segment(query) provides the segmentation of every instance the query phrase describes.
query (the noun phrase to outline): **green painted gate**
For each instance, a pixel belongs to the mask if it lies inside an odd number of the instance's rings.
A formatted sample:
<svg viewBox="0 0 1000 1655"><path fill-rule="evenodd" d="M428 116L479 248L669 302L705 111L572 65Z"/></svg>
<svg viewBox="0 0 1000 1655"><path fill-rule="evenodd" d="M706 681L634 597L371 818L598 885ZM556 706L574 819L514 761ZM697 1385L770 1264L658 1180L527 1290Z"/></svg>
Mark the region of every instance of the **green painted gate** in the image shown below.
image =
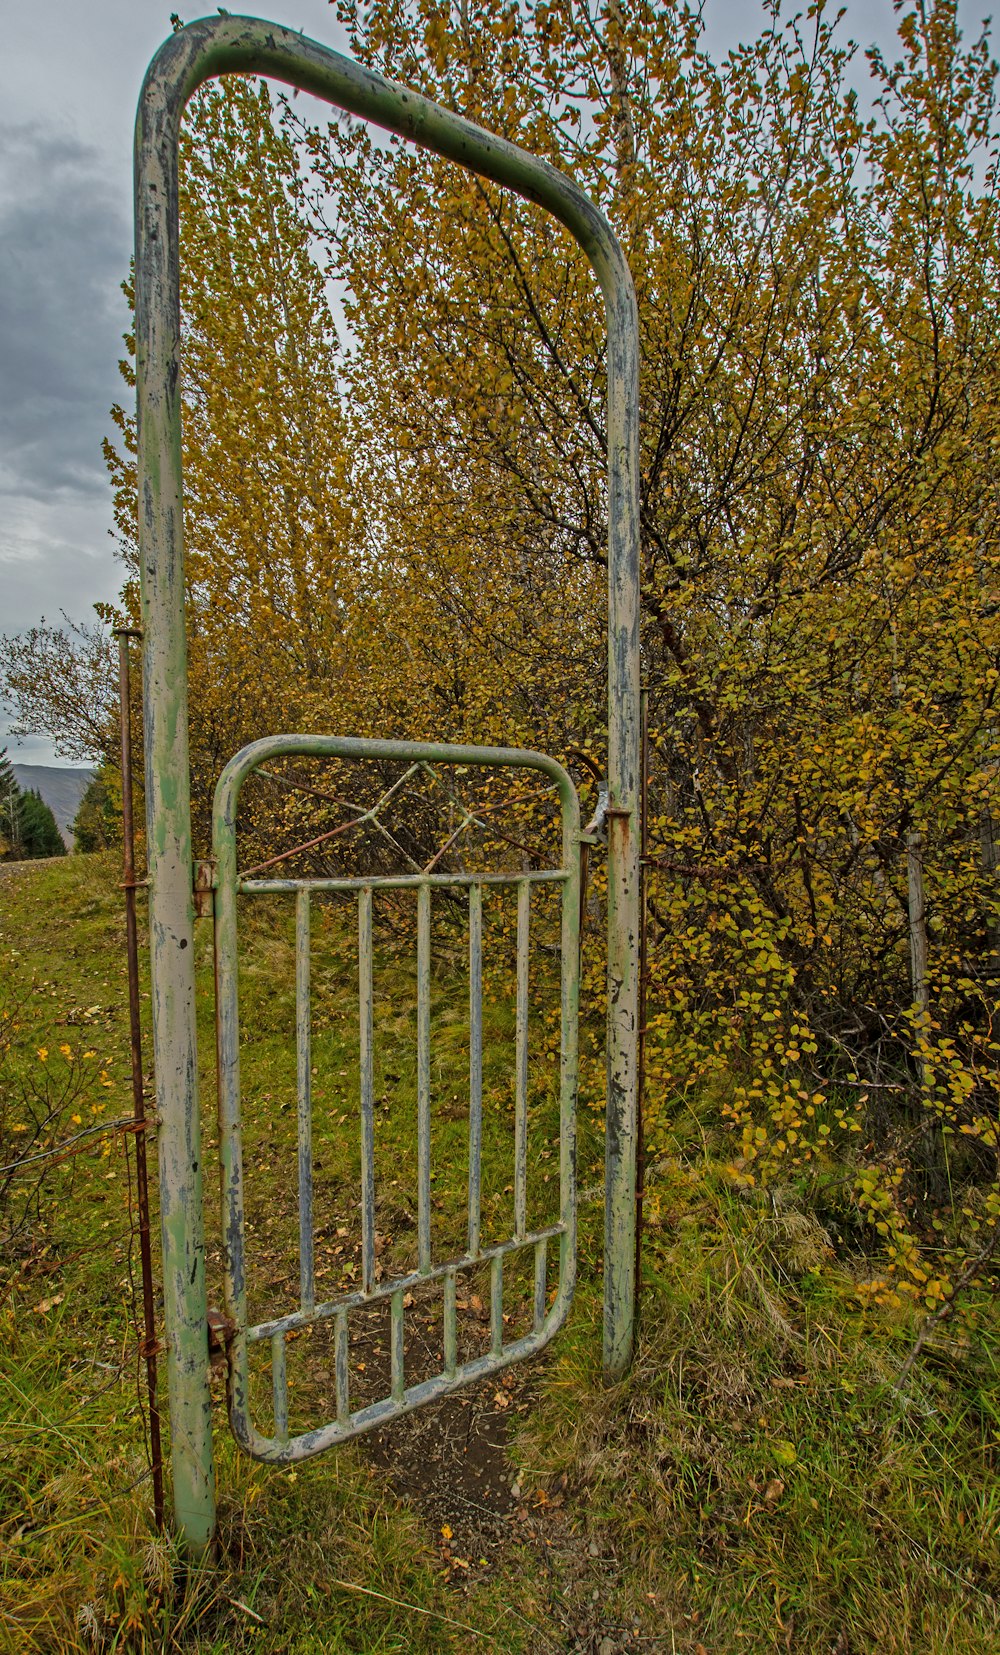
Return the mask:
<svg viewBox="0 0 1000 1655"><path fill-rule="evenodd" d="M150 64L138 104L135 150L135 249L139 523L144 642L144 705L152 992L165 1328L175 1522L192 1554L205 1550L215 1528L194 971L194 914L188 741L181 450L181 342L178 211L178 139L184 104L200 84L227 71L264 75L309 92L514 190L553 214L574 236L591 263L604 298L608 332L608 939L604 1370L608 1380L620 1377L630 1362L633 1333L639 945L639 693L638 346L635 297L627 265L607 220L564 173L427 99L290 30L256 19L224 15L189 24L166 41ZM353 1413L346 1383L337 1384L337 1416L312 1440L288 1438L282 1352L295 1323L246 1325L240 1267L239 1093L231 1070L238 1046L235 995L226 992L226 973L235 969L233 918L237 885L228 810L259 743L229 764L217 792L218 928L228 1295L233 1318L231 1415L235 1432L250 1450L272 1460L300 1457L374 1421ZM486 1368L462 1367L447 1340L442 1371L426 1390L408 1385L395 1332L390 1389L379 1421L527 1353L549 1337L568 1309L573 1279L572 1098L575 1064L573 908L575 797L564 771L540 756L466 748L470 764L532 764L558 783L563 801L563 1002L561 1200L559 1226L546 1236L514 1233L510 1250L558 1244L561 1276L553 1309L536 1302L535 1325L523 1346L503 1342L502 1249L488 1260L491 1276L491 1346ZM328 1316L340 1331L351 1305L309 1303L308 1168L304 1101L300 1131L300 1308L291 1315ZM271 1436L258 1433L250 1420L245 1379L247 1346L268 1339L272 1361ZM363 881L359 897L359 941L363 960L375 881ZM429 1273L440 1270L447 1307L461 1262L428 1260ZM343 738L282 737L297 752L307 740L325 741L328 753L351 745ZM477 904L475 879L469 886L470 959L474 958ZM309 884L293 881L302 939ZM386 1286L395 1328L401 1285ZM403 757L404 744L359 744Z"/></svg>
<svg viewBox="0 0 1000 1655"><path fill-rule="evenodd" d="M238 1441L254 1458L279 1463L299 1461L540 1351L564 1323L574 1294L576 1246L575 1134L581 900L580 813L573 783L562 767L542 755L517 750L291 735L263 739L243 749L226 767L217 786L213 817L214 900L220 1134L230 1421ZM242 785L265 761L292 756L404 762L408 767L385 795L395 793L412 774L439 765L526 769L540 774L558 789L561 809L561 856L558 868L513 872L417 872L374 877L252 878L238 874L236 851L237 806ZM250 1323L247 1310L246 1225L241 1139L240 1038L238 999L238 895L282 894L294 899L296 922L296 1008L299 1300L297 1309L262 1323ZM317 1298L314 1249L311 963L310 903L320 892L344 894L357 902L358 930L361 1283L325 1302ZM415 891L417 907L417 1270L382 1281L377 1274L374 1129L373 904L381 891ZM469 980L469 1142L467 1246L459 1256L433 1257L431 1236L431 914L433 897L458 893L467 900ZM513 887L517 894L516 1034L512 1236L484 1247L481 1216L483 1105L483 894ZM559 1217L537 1231L527 1226L529 943L532 893L544 885L560 892ZM286 1347L288 1336L331 1320L334 1324L335 1418L290 1437ZM384 1301L390 1305L390 1374L387 1394L354 1408L348 1360L350 1314ZM434 1282L443 1286L442 1367L412 1384L406 1374L404 1317L413 1292ZM470 1360L459 1360L458 1282L485 1268L489 1273L489 1350ZM505 1336L504 1264L526 1253L532 1258L534 1285L531 1331L511 1340ZM259 1432L251 1417L249 1346L265 1342L270 1346L272 1434ZM550 1246L557 1252L557 1281L551 1305L547 1290Z"/></svg>

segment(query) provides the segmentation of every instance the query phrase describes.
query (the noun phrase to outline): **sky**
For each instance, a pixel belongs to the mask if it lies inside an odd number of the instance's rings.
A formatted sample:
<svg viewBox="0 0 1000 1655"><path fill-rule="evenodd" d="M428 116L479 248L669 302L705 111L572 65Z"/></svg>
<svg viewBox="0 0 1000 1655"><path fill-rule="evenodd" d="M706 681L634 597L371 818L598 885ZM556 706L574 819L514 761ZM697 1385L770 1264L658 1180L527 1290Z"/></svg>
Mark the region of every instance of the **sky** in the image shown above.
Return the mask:
<svg viewBox="0 0 1000 1655"><path fill-rule="evenodd" d="M169 15L181 0L33 0L4 6L4 50L0 68L0 633L18 633L44 618L58 624L61 610L74 620L91 619L93 603L116 599L122 576L111 536L111 495L100 445L113 431L108 409L129 394L117 371L128 314L120 289L131 251L131 145L135 103L146 65L170 30ZM265 0L244 10L296 28L333 48L345 49L345 37L327 0ZM715 56L758 32L763 15L759 0L705 0L706 47ZM895 34L891 0L849 0L847 25L862 46L875 42L891 52ZM47 738L15 739L0 707L0 740L15 761L61 763ZM985 0L966 0L961 12L968 33L986 10Z"/></svg>

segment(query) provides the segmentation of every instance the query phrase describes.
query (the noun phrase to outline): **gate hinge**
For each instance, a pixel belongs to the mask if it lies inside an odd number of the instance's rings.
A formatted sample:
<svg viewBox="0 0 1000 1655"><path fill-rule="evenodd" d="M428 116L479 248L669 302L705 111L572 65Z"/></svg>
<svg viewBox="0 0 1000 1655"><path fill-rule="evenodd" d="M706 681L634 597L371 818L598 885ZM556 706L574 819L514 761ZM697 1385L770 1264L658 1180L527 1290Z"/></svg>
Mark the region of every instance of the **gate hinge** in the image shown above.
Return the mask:
<svg viewBox="0 0 1000 1655"><path fill-rule="evenodd" d="M193 862L193 885L194 911L197 918L212 917L214 912L213 893L216 886L216 863L211 858Z"/></svg>
<svg viewBox="0 0 1000 1655"><path fill-rule="evenodd" d="M209 1308L206 1316L208 1350L209 1358L213 1367L228 1367L230 1350L236 1331L236 1324L217 1309Z"/></svg>
<svg viewBox="0 0 1000 1655"><path fill-rule="evenodd" d="M597 805L593 816L579 835L582 843L593 844L606 843L605 825L607 817L611 814L610 795L607 782L602 779L599 783Z"/></svg>

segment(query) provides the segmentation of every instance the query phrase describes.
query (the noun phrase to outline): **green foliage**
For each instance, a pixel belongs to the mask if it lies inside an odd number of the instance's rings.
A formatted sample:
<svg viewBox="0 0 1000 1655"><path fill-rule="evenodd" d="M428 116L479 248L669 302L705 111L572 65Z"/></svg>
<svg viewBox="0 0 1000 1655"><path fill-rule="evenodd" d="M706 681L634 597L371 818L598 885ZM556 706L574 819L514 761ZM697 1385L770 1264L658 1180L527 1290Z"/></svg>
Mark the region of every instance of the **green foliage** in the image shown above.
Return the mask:
<svg viewBox="0 0 1000 1655"><path fill-rule="evenodd" d="M104 850L121 843L122 833L121 772L105 762L96 771L81 800L72 827L76 850L85 854Z"/></svg>
<svg viewBox="0 0 1000 1655"><path fill-rule="evenodd" d="M22 795L5 748L0 750L0 860L16 860L21 856L22 832L21 820L22 812Z"/></svg>
<svg viewBox="0 0 1000 1655"><path fill-rule="evenodd" d="M27 859L66 855L66 847L51 809L35 789L22 794L21 813L22 856Z"/></svg>
<svg viewBox="0 0 1000 1655"><path fill-rule="evenodd" d="M17 860L64 855L66 848L51 810L36 791L21 792L5 749L0 749L0 860Z"/></svg>
<svg viewBox="0 0 1000 1655"><path fill-rule="evenodd" d="M998 1570L995 1493L997 1340L994 1310L982 1304L961 1334L940 1338L925 1358L917 1394L901 1396L894 1386L912 1325L907 1317L867 1316L851 1306L849 1257L831 1265L831 1235L786 1186L771 1198L734 1190L698 1147L679 1156L676 1141L652 1178L663 1206L646 1241L641 1332L634 1368L610 1405L598 1379L599 1307L576 1319L546 1378L546 1404L517 1444L528 1474L569 1479L601 1554L615 1553L654 1608L647 1636L672 1628L677 1650L886 1650L901 1655L988 1652L1000 1633L992 1586ZM966 1569L967 1547L982 1573Z"/></svg>

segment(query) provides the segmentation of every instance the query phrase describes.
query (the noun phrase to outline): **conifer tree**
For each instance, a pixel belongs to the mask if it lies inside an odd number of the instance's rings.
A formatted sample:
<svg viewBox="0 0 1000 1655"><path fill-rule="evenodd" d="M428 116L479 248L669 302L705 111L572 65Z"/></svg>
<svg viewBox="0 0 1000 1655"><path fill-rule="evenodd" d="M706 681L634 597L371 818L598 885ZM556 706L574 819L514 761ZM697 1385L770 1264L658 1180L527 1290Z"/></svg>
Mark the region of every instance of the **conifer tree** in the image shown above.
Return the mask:
<svg viewBox="0 0 1000 1655"><path fill-rule="evenodd" d="M22 795L5 747L0 750L0 860L16 860L23 854Z"/></svg>
<svg viewBox="0 0 1000 1655"><path fill-rule="evenodd" d="M22 794L22 820L23 842L22 854L25 859L35 859L62 856L66 854L66 847L51 809L38 792L32 789Z"/></svg>
<svg viewBox="0 0 1000 1655"><path fill-rule="evenodd" d="M78 852L89 853L102 850L121 842L122 832L121 801L121 785L119 773L109 763L104 763L96 771L82 797L72 825L75 847Z"/></svg>

